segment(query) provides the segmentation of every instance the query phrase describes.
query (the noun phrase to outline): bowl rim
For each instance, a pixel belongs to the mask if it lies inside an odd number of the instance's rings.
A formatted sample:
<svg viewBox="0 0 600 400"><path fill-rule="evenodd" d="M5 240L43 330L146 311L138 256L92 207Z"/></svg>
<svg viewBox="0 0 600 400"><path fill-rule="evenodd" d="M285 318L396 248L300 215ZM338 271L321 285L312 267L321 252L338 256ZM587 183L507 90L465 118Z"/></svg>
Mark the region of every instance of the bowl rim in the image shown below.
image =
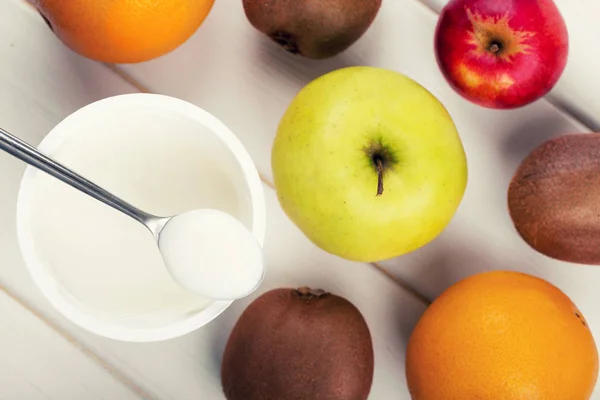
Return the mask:
<svg viewBox="0 0 600 400"><path fill-rule="evenodd" d="M65 291L36 255L33 237L30 228L32 203L36 186L35 182L37 175L45 173L28 165L21 179L17 197L16 216L17 240L27 269L35 284L55 309L73 323L84 329L101 336L121 341L134 342L151 342L167 340L187 334L209 323L227 309L234 301L215 301L203 310L179 321L157 328L129 328L98 319L77 307L65 297ZM59 122L42 140L38 146L38 150L51 155L65 140L80 131L77 126L91 114L119 111L128 108L158 108L162 112L183 115L208 128L227 148L233 155L243 173L243 179L247 187L251 202L252 218L252 232L263 247L266 234L266 207L262 183L254 162L238 137L216 117L200 107L181 99L164 95L145 93L133 93L108 97L91 103L80 108Z"/></svg>

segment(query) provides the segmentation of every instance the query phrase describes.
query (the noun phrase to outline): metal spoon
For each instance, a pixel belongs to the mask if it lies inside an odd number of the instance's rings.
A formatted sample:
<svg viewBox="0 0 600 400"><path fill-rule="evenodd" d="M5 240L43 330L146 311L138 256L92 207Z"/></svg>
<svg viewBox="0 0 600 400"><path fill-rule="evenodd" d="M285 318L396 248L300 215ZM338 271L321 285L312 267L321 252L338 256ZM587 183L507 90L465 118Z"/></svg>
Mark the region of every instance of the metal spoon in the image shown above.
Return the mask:
<svg viewBox="0 0 600 400"><path fill-rule="evenodd" d="M169 217L160 217L144 212L76 173L0 127L0 148L10 154L132 218L145 226L154 236L166 266L174 280L180 285L202 296L217 300L232 300L247 296L259 286L263 278L264 270L261 246L249 230L239 221L225 212L211 209L199 209ZM189 235L198 235L196 239Z"/></svg>

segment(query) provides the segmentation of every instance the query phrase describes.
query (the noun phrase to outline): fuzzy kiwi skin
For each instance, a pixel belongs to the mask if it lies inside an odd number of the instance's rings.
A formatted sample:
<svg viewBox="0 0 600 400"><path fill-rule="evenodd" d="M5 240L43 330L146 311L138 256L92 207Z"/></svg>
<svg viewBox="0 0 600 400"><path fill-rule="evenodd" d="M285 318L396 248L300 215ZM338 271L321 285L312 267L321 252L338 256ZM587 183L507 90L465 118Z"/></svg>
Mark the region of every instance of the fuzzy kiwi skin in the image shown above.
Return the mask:
<svg viewBox="0 0 600 400"><path fill-rule="evenodd" d="M508 204L510 215L519 234L532 248L549 257L562 261L592 265L600 265L600 133L564 135L547 141L531 152L521 164L511 181L508 192Z"/></svg>
<svg viewBox="0 0 600 400"><path fill-rule="evenodd" d="M230 400L367 400L372 385L374 369L374 356L371 336L365 320L357 308L346 299L320 290L282 288L269 291L257 298L244 311L231 332L224 352L221 369L221 379L225 397Z"/></svg>
<svg viewBox="0 0 600 400"><path fill-rule="evenodd" d="M246 16L252 26L279 44L290 53L299 54L307 58L320 59L331 57L347 49L365 33L374 20L380 8L382 0L242 0Z"/></svg>

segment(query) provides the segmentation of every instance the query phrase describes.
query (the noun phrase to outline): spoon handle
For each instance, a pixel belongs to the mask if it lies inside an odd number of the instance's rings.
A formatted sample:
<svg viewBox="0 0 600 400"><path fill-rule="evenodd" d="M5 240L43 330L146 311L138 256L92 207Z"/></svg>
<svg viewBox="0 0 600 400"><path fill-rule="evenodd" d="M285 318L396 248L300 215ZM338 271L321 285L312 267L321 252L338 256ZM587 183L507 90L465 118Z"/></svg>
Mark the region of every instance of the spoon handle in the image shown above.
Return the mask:
<svg viewBox="0 0 600 400"><path fill-rule="evenodd" d="M90 196L124 213L145 225L156 217L142 211L105 190L61 164L45 155L30 145L1 128L0 129L0 148L30 165L39 169Z"/></svg>

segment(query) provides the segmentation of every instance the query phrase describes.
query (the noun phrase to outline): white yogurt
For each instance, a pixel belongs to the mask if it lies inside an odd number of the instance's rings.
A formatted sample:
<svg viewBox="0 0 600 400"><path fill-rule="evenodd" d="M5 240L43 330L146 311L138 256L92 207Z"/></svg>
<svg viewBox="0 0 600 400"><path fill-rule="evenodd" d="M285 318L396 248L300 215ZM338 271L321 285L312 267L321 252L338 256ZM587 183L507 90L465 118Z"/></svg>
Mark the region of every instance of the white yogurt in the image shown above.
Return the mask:
<svg viewBox="0 0 600 400"><path fill-rule="evenodd" d="M213 299L230 300L246 296L256 289L263 277L263 263L262 250L256 238L239 221L228 214L217 210L199 209L180 214L171 219L161 231L159 239L159 248L165 262L173 277L178 283L192 291L200 293Z"/></svg>

